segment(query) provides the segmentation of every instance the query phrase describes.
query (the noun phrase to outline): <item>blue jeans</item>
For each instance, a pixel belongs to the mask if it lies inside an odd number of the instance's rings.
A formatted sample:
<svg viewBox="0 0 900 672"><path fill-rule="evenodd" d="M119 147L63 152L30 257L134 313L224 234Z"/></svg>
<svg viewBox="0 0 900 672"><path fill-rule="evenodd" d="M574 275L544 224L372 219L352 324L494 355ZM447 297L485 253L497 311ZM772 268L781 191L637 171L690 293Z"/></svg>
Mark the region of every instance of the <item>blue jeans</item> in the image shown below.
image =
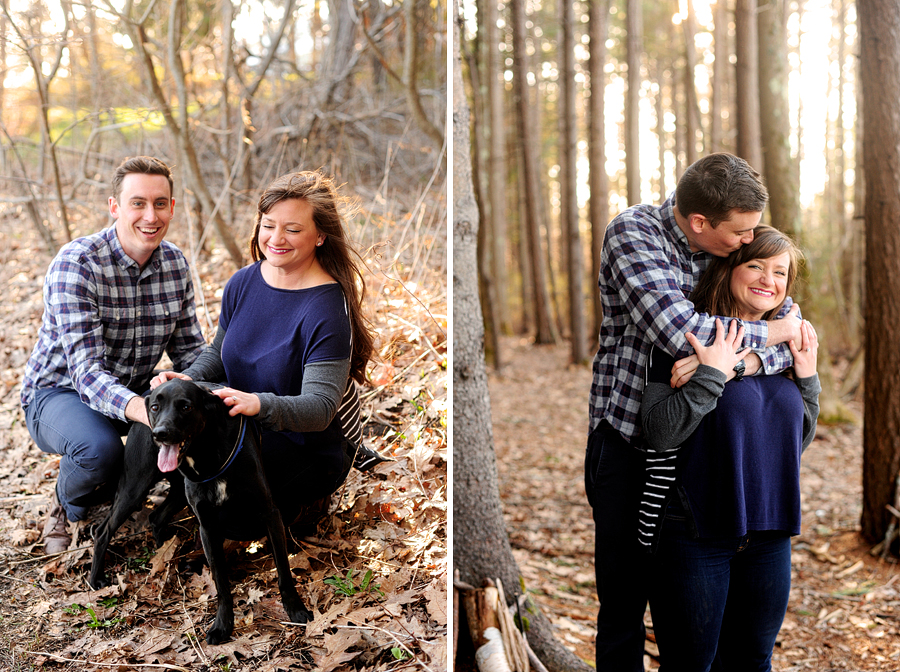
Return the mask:
<svg viewBox="0 0 900 672"><path fill-rule="evenodd" d="M693 539L683 518L666 518L651 574L650 604L663 672L706 672L712 670L727 670L731 672L769 672L772 652L787 609L791 578L790 561L790 536L784 531L751 532L739 538L719 539Z"/></svg>
<svg viewBox="0 0 900 672"><path fill-rule="evenodd" d="M645 632L643 618L647 603L647 555L639 546L637 539L637 510L643 467L642 455L622 438L620 434L604 421L589 436L585 464L585 486L595 522L595 574L600 607L597 620L596 667L597 672L643 672Z"/></svg>
<svg viewBox="0 0 900 672"><path fill-rule="evenodd" d="M121 437L128 432L129 423L110 418L86 405L72 388L45 388L37 391L32 402L24 409L27 427L33 440L43 452L61 455L56 491L58 498L70 521L82 520L87 517L89 507L112 497L122 466L124 444Z"/></svg>

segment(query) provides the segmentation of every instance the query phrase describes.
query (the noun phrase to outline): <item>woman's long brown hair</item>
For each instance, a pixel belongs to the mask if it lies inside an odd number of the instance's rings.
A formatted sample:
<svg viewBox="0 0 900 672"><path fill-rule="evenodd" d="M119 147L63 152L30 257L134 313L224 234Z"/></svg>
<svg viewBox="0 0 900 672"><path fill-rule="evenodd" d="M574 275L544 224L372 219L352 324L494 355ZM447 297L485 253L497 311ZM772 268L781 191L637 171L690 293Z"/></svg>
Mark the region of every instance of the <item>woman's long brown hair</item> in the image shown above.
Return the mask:
<svg viewBox="0 0 900 672"><path fill-rule="evenodd" d="M754 259L767 259L788 252L790 260L786 285L786 297L791 294L798 272L799 263L804 256L792 239L782 232L768 225L759 225L754 230L754 239L727 257L717 257L710 264L690 296L697 312L724 317L738 317L738 308L731 291L730 282L733 269ZM774 319L782 306L777 306L763 315L762 320Z"/></svg>
<svg viewBox="0 0 900 672"><path fill-rule="evenodd" d="M363 310L363 302L365 294L365 280L353 257L359 258L359 254L350 244L343 229L342 214L351 209L349 201L340 195L332 178L317 171L301 171L281 176L268 185L259 199L254 231L250 243L251 256L255 262L265 258L258 241L262 216L268 213L279 202L291 199L305 200L312 206L314 222L317 232L325 236L324 243L315 249L317 259L327 273L339 283L347 300L352 332L352 348L350 377L362 384L366 379L366 367L373 354L373 336Z"/></svg>

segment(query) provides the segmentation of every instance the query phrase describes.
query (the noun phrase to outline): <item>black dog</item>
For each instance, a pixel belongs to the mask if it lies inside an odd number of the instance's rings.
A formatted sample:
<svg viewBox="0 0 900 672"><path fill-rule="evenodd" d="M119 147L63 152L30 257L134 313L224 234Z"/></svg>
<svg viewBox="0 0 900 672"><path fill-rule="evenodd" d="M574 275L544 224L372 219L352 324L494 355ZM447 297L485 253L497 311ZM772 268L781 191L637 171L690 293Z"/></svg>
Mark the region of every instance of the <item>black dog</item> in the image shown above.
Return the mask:
<svg viewBox="0 0 900 672"><path fill-rule="evenodd" d="M226 404L199 384L175 379L157 387L145 400L152 430L137 422L129 433L125 453L126 464L110 515L95 536L94 564L91 575L91 586L102 586L102 557L110 536L131 512L141 505L152 483L144 487L147 475L135 476L127 467L128 459L137 453L144 470L149 471L146 455L156 456L156 464L150 466L160 475L173 473L177 469L184 478L184 493L200 524L200 536L218 593L217 616L206 637L208 644L218 644L228 639L233 630L233 604L223 545L225 539L250 540L268 536L275 560L283 605L292 622L305 623L313 619L298 595L288 561L284 523L273 499L262 465L258 437L244 416L231 417ZM170 515L178 511L167 499L160 508ZM150 522L156 526L163 522L162 513Z"/></svg>

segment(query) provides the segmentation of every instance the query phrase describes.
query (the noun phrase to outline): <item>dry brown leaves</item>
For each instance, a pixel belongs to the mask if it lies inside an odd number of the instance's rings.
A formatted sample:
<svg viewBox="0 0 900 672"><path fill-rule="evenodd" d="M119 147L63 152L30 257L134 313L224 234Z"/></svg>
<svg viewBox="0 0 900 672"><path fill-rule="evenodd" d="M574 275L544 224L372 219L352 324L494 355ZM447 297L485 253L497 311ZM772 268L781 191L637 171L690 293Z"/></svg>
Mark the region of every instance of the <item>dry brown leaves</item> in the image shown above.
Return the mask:
<svg viewBox="0 0 900 672"><path fill-rule="evenodd" d="M589 367L567 366L567 347L533 346L524 341L506 339L504 360L512 363L504 375L490 374L490 391L504 512L515 556L527 586L557 628L557 636L581 658L593 664L596 614L598 607L593 569L593 521L584 493L583 466L591 373ZM900 670L900 582L897 562L873 557L857 532L861 506L861 431L858 426L820 427L815 441L804 455L801 479L803 498L803 533L793 540L791 603L774 653L773 669L782 672L850 670L860 672ZM645 659L648 670L659 669L659 660L648 654ZM654 643L647 641L647 654L657 653Z"/></svg>
<svg viewBox="0 0 900 672"><path fill-rule="evenodd" d="M41 280L50 259L21 225L9 220L1 224L0 283L6 290L0 313L0 669L48 669L323 670L386 670L408 665L437 671L446 669L447 602L446 305L444 281L438 273L411 292L402 277L381 283L373 303L381 358L374 371L375 386L364 391L366 443L394 459L365 474L353 471L314 534L294 541L291 560L301 596L316 618L304 627L286 624L270 553L260 544L230 544L228 552L235 603L236 625L232 642L209 647L203 638L215 612L215 590L207 567L193 574L184 563L203 554L195 544L195 521L189 516L180 522L177 535L155 550L146 523L147 509L118 530L107 557L114 586L91 592L85 582L91 558L87 528L82 526L77 549L56 558L44 558L37 542L59 461L42 454L30 441L18 401L22 370L35 340L41 314ZM224 260L214 257L199 265L207 313L214 324L221 290L230 273ZM88 523L99 522L106 509L98 506ZM158 504L164 488L158 485L150 498Z"/></svg>

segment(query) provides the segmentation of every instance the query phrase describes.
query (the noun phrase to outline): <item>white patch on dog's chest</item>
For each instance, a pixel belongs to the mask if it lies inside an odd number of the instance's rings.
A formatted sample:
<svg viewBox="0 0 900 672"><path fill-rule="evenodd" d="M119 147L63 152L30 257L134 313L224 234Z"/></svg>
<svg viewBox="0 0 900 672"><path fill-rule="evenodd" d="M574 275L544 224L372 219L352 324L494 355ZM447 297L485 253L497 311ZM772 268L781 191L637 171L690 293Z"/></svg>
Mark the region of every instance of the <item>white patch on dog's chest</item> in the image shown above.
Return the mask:
<svg viewBox="0 0 900 672"><path fill-rule="evenodd" d="M228 498L228 494L226 490L226 483L224 480L220 480L216 483L215 492L216 500L216 504L219 505L223 504Z"/></svg>

